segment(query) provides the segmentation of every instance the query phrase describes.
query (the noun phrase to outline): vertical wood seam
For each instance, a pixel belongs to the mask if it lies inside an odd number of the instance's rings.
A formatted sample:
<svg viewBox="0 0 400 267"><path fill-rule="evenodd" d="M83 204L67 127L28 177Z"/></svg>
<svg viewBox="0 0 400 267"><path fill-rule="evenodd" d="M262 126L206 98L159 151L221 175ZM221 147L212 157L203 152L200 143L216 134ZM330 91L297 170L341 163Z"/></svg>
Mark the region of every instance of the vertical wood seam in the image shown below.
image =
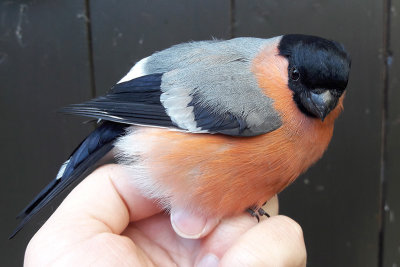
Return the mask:
<svg viewBox="0 0 400 267"><path fill-rule="evenodd" d="M236 32L236 5L235 1L237 0L230 0L230 38L235 38Z"/></svg>
<svg viewBox="0 0 400 267"><path fill-rule="evenodd" d="M381 127L381 143L380 176L380 190L379 194L380 198L379 223L378 250L378 267L384 267L384 246L386 213L385 212L387 196L387 182L385 170L387 155L387 131L388 109L389 72L389 60L391 52L390 51L390 33L391 17L390 13L391 7L391 0L384 0L383 3L383 19L384 17L383 26L383 71L382 75L383 81L382 104Z"/></svg>
<svg viewBox="0 0 400 267"><path fill-rule="evenodd" d="M90 4L90 0L84 0L85 2L86 28L87 37L88 51L88 58L90 81L91 92L91 96L94 97L96 96L96 90L94 69L93 52L92 34L91 27L91 23Z"/></svg>
<svg viewBox="0 0 400 267"><path fill-rule="evenodd" d="M91 24L90 1L90 0L84 0L85 2L85 14L86 18L85 23L86 21L87 44L88 62L89 68L90 90L91 96L92 98L96 97L96 93L95 74L94 68L93 51L92 35ZM93 125L93 129L97 127L97 123L90 123Z"/></svg>

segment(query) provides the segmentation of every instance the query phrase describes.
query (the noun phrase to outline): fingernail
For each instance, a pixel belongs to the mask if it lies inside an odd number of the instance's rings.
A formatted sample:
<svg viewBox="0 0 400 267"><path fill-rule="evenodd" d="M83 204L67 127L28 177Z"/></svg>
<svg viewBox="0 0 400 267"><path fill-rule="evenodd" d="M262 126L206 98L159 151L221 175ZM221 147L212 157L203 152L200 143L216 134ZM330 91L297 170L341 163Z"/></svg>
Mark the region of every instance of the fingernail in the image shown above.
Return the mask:
<svg viewBox="0 0 400 267"><path fill-rule="evenodd" d="M184 238L192 239L196 239L200 237L203 233L206 227L207 223L207 219L203 217L199 217L187 212L184 210L172 210L170 220L171 218L171 223L174 230L178 235Z"/></svg>
<svg viewBox="0 0 400 267"><path fill-rule="evenodd" d="M209 218L202 216L198 216L194 214L181 209L172 209L170 219L171 223L174 230L178 235L184 238L193 239L197 239L202 237L206 235L213 230L215 226L219 223L220 220L216 218Z"/></svg>
<svg viewBox="0 0 400 267"><path fill-rule="evenodd" d="M210 253L208 253L197 263L196 267L214 267L218 266L219 262L219 258L215 255Z"/></svg>

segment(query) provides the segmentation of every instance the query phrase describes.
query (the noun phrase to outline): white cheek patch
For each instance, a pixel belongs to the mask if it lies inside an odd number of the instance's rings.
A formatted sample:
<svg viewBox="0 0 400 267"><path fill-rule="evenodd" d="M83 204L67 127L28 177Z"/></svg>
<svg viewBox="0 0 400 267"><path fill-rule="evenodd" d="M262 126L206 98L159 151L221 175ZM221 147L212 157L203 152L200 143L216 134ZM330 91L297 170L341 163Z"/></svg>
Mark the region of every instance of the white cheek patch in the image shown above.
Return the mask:
<svg viewBox="0 0 400 267"><path fill-rule="evenodd" d="M135 78L137 78L148 74L150 74L145 72L145 66L149 58L150 57L146 57L135 64L131 69L118 83L129 81Z"/></svg>

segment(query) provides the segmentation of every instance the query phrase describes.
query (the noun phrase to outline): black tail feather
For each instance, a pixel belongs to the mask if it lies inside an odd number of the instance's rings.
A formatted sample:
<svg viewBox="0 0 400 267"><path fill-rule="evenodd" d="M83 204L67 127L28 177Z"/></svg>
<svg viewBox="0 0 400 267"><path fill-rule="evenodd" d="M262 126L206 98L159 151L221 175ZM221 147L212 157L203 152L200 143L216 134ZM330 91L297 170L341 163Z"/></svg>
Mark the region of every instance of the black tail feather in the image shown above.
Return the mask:
<svg viewBox="0 0 400 267"><path fill-rule="evenodd" d="M21 219L19 224L10 236L9 239L13 238L29 221L37 213L53 199L70 185L76 181L89 171L91 171L91 168L114 147L113 143L117 137L123 134L127 125L109 122L105 122L88 136L74 152L71 157L63 172L63 175L58 180L57 178L50 182L28 206L20 212L17 218Z"/></svg>
<svg viewBox="0 0 400 267"><path fill-rule="evenodd" d="M26 206L17 216L16 218L18 219L22 219L28 214L32 211L32 209L38 205L49 193L50 192L55 188L60 181L60 179L54 179Z"/></svg>

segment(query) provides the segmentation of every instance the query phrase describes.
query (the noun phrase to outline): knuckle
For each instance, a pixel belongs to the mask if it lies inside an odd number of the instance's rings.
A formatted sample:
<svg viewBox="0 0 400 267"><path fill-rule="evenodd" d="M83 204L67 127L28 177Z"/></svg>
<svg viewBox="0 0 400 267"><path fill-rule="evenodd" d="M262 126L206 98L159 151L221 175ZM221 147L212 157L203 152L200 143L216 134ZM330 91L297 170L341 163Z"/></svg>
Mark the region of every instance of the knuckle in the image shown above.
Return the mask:
<svg viewBox="0 0 400 267"><path fill-rule="evenodd" d="M302 227L298 223L292 219L286 216L280 216L281 226L285 228L286 233L291 241L291 245L293 253L291 257L287 259L291 263L288 265L283 266L306 266L307 257L307 253L305 244L304 239Z"/></svg>
<svg viewBox="0 0 400 267"><path fill-rule="evenodd" d="M289 230L291 234L292 234L300 238L303 238L303 232L302 228L297 222L290 218L286 216L280 215L284 224L285 228Z"/></svg>

